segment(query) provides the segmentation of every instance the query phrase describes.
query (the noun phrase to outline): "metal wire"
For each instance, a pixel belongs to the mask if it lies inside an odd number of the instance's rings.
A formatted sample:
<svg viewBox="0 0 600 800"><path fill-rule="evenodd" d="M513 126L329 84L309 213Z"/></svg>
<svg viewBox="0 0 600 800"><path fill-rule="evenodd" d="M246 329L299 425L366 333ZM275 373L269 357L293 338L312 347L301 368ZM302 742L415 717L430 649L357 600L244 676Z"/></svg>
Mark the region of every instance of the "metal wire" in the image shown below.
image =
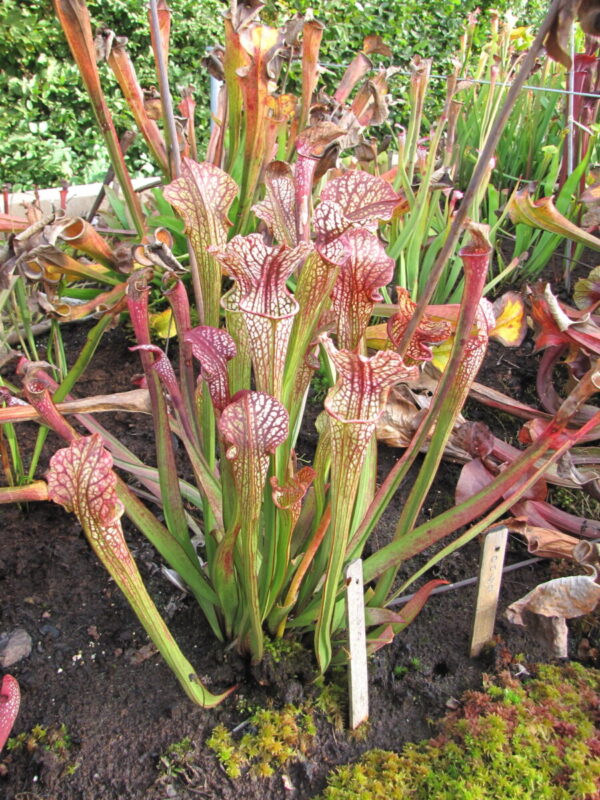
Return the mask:
<svg viewBox="0 0 600 800"><path fill-rule="evenodd" d="M580 97L587 97L596 99L600 98L600 93L578 92L553 87L535 86L527 84L523 86L523 90L557 93L567 96ZM491 85L510 88L512 83L497 81L492 81L485 79L467 77L460 77L458 81L465 81L485 85ZM319 65L326 68L340 69L344 69L343 65L323 63ZM450 77L446 75L430 74L429 78L432 78L446 81ZM409 70L398 69L395 74L399 74L407 76L414 74Z"/></svg>
<svg viewBox="0 0 600 800"><path fill-rule="evenodd" d="M431 595L438 594L476 584L479 580L478 576L466 579L450 584L437 587L432 590ZM536 558L528 559L511 565L505 566L502 571L503 575L524 567L533 565L542 561L542 558L538 557ZM386 605L389 607L395 607L399 605L403 605L415 596L415 592L395 599Z"/></svg>

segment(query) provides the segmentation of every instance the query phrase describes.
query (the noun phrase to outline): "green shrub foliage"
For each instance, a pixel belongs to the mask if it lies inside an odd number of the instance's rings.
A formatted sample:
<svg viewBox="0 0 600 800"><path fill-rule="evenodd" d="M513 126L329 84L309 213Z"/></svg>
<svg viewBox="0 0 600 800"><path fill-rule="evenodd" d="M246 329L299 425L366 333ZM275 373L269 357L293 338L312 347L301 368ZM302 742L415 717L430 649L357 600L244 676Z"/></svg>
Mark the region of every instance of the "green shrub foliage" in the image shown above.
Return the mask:
<svg viewBox="0 0 600 800"><path fill-rule="evenodd" d="M58 22L55 18L51 0L3 0L0 6L0 29L4 35L0 58L0 95L4 99L0 108L0 183L11 182L17 189L56 185L62 178L78 184L100 179L110 164L95 123L90 104ZM222 28L221 13L225 4L219 0L169 0L172 16L170 79L174 93L177 86L193 84L196 88L198 136L208 130L210 105L208 80L200 62L206 50L220 38ZM148 87L157 83L151 49L146 3L139 0L88 0L87 4L95 27L110 27L117 35L129 38L128 46L142 86ZM101 68L105 89L119 133L134 125L118 86L105 63ZM157 169L149 160L139 136L127 155L133 172L155 174Z"/></svg>
<svg viewBox="0 0 600 800"><path fill-rule="evenodd" d="M0 6L0 28L3 34L0 69L0 184L10 182L15 189L57 185L63 178L75 184L100 179L108 167L108 160L94 122L90 105L53 12L51 0L3 0ZM394 50L394 64L407 65L414 54L435 58L435 70L443 74L459 40L466 13L480 7L484 12L491 6L503 11L510 7L525 24L536 24L546 5L542 0L506 2L450 0L442 5L432 0L401 2L394 0L351 0L345 5L343 17L332 19L331 5L324 0L268 1L263 15L270 23L312 7L316 17L326 24L321 60L330 65L331 83L335 86L343 68L362 45L364 36L379 33ZM209 123L209 79L200 62L206 50L221 37L221 14L228 6L223 0L170 0L172 19L170 79L173 87L191 84L196 86L198 142L205 141ZM143 87L156 84L150 45L145 1L135 0L87 0L94 25L110 27L117 35L128 37L130 51ZM112 74L103 64L104 86L120 133L133 124ZM128 161L135 174L154 174L157 168L149 162L143 145L139 140L129 150ZM399 100L395 116L401 115L405 80L399 78L394 88Z"/></svg>

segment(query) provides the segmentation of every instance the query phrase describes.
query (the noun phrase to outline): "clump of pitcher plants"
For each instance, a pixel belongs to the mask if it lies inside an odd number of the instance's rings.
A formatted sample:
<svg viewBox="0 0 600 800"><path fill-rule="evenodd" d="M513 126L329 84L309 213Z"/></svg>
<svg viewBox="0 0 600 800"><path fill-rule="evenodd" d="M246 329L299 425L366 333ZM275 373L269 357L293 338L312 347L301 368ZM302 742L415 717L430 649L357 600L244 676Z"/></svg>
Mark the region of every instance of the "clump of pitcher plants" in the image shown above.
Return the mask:
<svg viewBox="0 0 600 800"><path fill-rule="evenodd" d="M205 162L194 159L184 125L170 131L164 150L154 127L145 127L169 180L162 193L184 222L190 254L185 268L172 253L168 239L150 238L139 207L131 200L131 214L140 235L132 252L129 278L110 291L107 317L128 308L143 373L142 387L127 393L73 402L39 362L22 362L23 396L6 393L0 421L17 421L33 414L62 437L67 445L53 454L45 481L4 491L4 500L50 499L76 514L90 543L189 696L200 705L213 706L229 693L214 695L201 682L154 606L123 537L122 516L127 516L153 544L196 601L217 639L232 642L256 664L263 658L266 637L311 633L320 671L345 658L344 569L363 553L371 532L422 450L427 452L409 492L392 540L364 559L366 621L369 653L384 645L412 621L438 581L428 581L398 613L387 607L397 591L398 568L428 547L461 532L442 553L472 539L505 513L575 444L600 425L600 411L573 427L573 420L600 385L600 369L593 363L530 439L496 474L450 509L424 522L419 515L500 315L483 296L491 251L485 227L466 220L467 207L459 209L448 238L469 235L460 252L464 274L463 300L441 315L426 309L427 287L417 305L401 290L377 351L367 348L367 328L394 275L394 262L387 254L379 229L405 208L405 198L387 179L360 169L341 169L336 156L381 115L385 74L346 105L349 92L365 71L359 58L333 99L314 96L320 27L310 20L304 24L301 57L305 71L301 102L296 106L271 88L284 38L257 20L256 5L238 4L226 17L226 48L219 61L228 89ZM446 345L446 365L403 453L379 485L376 430L391 389L418 383L437 346ZM148 467L104 430L91 412L122 408L151 414L158 467ZM333 379L316 424L320 438L310 465L300 463L297 450L310 381L320 360ZM95 63L73 44L74 26L88 45L92 36L84 2L54 0L89 90L95 92ZM175 358L156 345L150 334L150 293L161 292L170 308L178 345ZM153 27L153 44L163 79L168 25ZM187 456L191 480L178 476L174 437ZM162 83L165 130L169 132L168 84ZM151 3L152 18L164 21L165 3ZM161 506L160 516L139 497L148 495ZM98 119L107 122L107 110L96 94ZM106 56L125 70L126 62L114 51ZM109 125L102 126L114 150ZM101 319L94 337L107 326Z"/></svg>

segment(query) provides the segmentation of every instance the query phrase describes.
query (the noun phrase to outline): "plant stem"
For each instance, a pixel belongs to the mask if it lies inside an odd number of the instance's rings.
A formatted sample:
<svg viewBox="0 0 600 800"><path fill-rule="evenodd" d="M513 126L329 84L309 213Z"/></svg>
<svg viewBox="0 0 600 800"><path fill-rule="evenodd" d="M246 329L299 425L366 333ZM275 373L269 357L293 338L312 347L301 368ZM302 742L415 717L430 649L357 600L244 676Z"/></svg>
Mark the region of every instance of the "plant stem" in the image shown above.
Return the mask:
<svg viewBox="0 0 600 800"><path fill-rule="evenodd" d="M154 51L157 67L157 71L165 129L165 135L169 157L169 164L172 178L179 178L181 171L181 161L174 115L172 98L170 90L167 67L164 56L164 51L161 45L161 34L158 15L157 0L149 0L149 7L152 39L155 44Z"/></svg>

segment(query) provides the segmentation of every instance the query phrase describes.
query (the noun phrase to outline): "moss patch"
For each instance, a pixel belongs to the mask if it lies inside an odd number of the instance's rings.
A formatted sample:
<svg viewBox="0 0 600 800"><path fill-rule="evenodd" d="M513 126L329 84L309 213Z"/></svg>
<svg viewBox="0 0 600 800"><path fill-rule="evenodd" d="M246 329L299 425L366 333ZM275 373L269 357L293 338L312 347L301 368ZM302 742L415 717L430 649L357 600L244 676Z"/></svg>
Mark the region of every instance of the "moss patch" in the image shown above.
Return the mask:
<svg viewBox="0 0 600 800"><path fill-rule="evenodd" d="M247 771L255 777L269 777L290 761L303 759L316 734L312 713L305 709L288 705L280 711L264 709L256 712L249 720L249 731L238 740L222 725L216 726L206 744L214 751L231 779L239 777Z"/></svg>
<svg viewBox="0 0 600 800"><path fill-rule="evenodd" d="M464 696L462 708L444 718L439 736L426 742L406 745L400 753L377 750L369 751L357 764L340 767L332 775L320 800L353 800L358 797L387 800L513 800L598 800L600 794L600 671L585 668L575 663L562 667L538 666L533 679L521 683L506 673L483 692L469 692Z"/></svg>

